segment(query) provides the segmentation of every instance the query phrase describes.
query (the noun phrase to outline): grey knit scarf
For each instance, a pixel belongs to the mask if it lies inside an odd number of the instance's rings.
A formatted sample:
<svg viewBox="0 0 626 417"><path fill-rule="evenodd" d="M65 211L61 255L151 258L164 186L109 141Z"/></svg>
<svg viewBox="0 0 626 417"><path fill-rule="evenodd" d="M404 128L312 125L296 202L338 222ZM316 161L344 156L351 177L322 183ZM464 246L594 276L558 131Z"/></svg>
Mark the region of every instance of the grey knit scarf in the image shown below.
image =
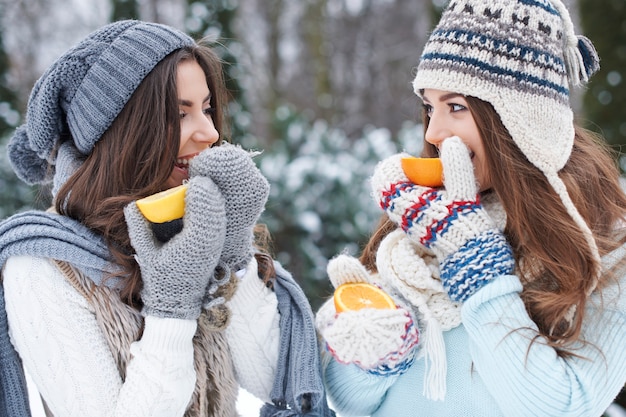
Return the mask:
<svg viewBox="0 0 626 417"><path fill-rule="evenodd" d="M97 283L101 283L105 271L110 267L108 250L102 239L81 224L67 217L39 211L28 211L13 216L0 223L0 267L2 267L10 256L28 255L46 257L66 261L76 266ZM21 361L9 339L7 317L5 309L4 290L0 285L0 415L15 417L31 417L26 383Z"/></svg>
<svg viewBox="0 0 626 417"><path fill-rule="evenodd" d="M309 303L301 288L287 271L278 263L274 262L276 273L274 287L277 297L280 316L280 335L279 358L276 374L271 394L273 404L265 403L261 410L260 417L292 417L296 416L325 417L334 417L335 413L328 407L321 375L320 358L313 314Z"/></svg>

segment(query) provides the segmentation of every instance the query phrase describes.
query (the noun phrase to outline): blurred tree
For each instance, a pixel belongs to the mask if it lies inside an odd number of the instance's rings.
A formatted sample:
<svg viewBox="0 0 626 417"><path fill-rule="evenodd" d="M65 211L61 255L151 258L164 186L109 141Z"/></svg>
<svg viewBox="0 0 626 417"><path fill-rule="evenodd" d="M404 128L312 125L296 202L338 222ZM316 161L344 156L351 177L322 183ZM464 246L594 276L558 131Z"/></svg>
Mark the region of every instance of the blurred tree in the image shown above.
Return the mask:
<svg viewBox="0 0 626 417"><path fill-rule="evenodd" d="M8 75L10 71L10 63L4 47L3 34L4 33L0 32L0 147L1 151L0 156L0 219L3 218L32 204L34 199L34 190L23 184L15 175L12 170L5 151L6 144L15 128L21 121L17 93L9 86L8 79Z"/></svg>
<svg viewBox="0 0 626 417"><path fill-rule="evenodd" d="M111 21L115 21L129 19L139 19L139 9L138 4L136 0L111 0L112 8Z"/></svg>
<svg viewBox="0 0 626 417"><path fill-rule="evenodd" d="M237 51L242 50L233 29L233 21L236 14L237 4L236 0L220 0L209 2L204 2L192 0L187 0L185 30L196 39L203 39L213 47L223 61L225 81L230 95L230 114L232 121L230 136L234 142L249 147L255 146L255 139L248 135L247 130L250 117L245 104L245 98L241 90L239 79L241 69L238 63Z"/></svg>
<svg viewBox="0 0 626 417"><path fill-rule="evenodd" d="M4 48L3 33L0 31L0 137L4 137L9 132L13 130L20 120L20 113L16 110L18 107L18 98L16 93L9 87L7 79L10 67L10 63L8 57Z"/></svg>
<svg viewBox="0 0 626 417"><path fill-rule="evenodd" d="M243 74L241 82L246 94L252 117L251 131L269 144L281 139L274 129L274 113L278 106L286 104L292 105L309 119L324 119L332 126L343 130L352 141L360 137L365 126L385 126L395 135L404 121L414 119L416 112L416 98L412 91L410 84L420 51L430 29L432 4L430 0L403 1L399 0L374 0L359 2L344 0L309 0L305 1L271 0L270 4L252 0L239 0L236 27L243 49L241 62Z"/></svg>
<svg viewBox="0 0 626 417"><path fill-rule="evenodd" d="M584 98L584 111L591 129L601 132L610 144L621 147L626 144L626 88L626 2L622 0L579 0L580 15L583 31L593 42L601 59L601 67L599 72L592 78L587 92ZM622 163L622 169L626 168Z"/></svg>
<svg viewBox="0 0 626 417"><path fill-rule="evenodd" d="M332 292L326 273L327 260L344 251L358 255L382 213L370 196L368 180L376 162L402 149L417 155L421 149L421 127L408 122L400 130L399 137L393 138L387 129L366 128L357 141L348 138L344 131L332 127L323 120L309 121L292 107L282 106L275 111L275 128L282 138L259 156L259 165L271 184L271 192L269 200L261 220L267 224L274 238L274 252L278 260L290 270L303 287L314 308L318 307Z"/></svg>

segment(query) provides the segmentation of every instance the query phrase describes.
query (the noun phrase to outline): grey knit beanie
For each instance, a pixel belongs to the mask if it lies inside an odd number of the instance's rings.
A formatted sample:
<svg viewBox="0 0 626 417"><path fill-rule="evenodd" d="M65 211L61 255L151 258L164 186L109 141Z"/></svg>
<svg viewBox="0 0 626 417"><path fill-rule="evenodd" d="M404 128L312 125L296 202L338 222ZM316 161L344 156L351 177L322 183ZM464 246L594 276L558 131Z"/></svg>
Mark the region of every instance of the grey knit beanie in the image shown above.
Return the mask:
<svg viewBox="0 0 626 417"><path fill-rule="evenodd" d="M95 144L116 118L141 82L159 62L174 50L195 44L193 39L179 30L160 24L131 20L125 20L109 24L93 32L55 61L38 80L31 93L27 106L26 123L17 129L8 146L9 159L19 178L30 184L49 182L54 178L56 190L82 162L82 158L91 152ZM72 141L60 149L58 158L54 153L61 141L71 136Z"/></svg>
<svg viewBox="0 0 626 417"><path fill-rule="evenodd" d="M558 174L570 157L574 140L574 120L570 102L570 87L584 84L599 67L599 58L591 42L585 37L576 35L567 9L560 0L451 0L424 48L413 85L416 94L427 88L454 92L478 98L491 104L519 148L531 163L541 170L562 201L567 211L583 232L595 257L599 262L599 254L591 230L577 210Z"/></svg>

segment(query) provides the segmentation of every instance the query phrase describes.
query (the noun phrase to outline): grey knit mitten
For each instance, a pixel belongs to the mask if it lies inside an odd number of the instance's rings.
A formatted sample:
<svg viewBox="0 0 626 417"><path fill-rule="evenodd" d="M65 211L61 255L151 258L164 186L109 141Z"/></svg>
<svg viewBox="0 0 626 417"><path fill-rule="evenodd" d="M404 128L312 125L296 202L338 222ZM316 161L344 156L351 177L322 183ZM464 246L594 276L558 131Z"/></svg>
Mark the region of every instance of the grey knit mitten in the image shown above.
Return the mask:
<svg viewBox="0 0 626 417"><path fill-rule="evenodd" d="M190 180L185 199L185 212L182 231L173 237L166 243L161 243L155 238L149 222L142 216L134 202L125 207L124 211L131 243L136 252L136 259L141 269L143 284L141 295L144 304L142 314L168 318L195 319L199 317L205 293L217 264L224 244L226 225L225 200L211 178L197 177Z"/></svg>
<svg viewBox="0 0 626 417"><path fill-rule="evenodd" d="M193 159L190 165L190 177L204 176L212 179L219 189L225 200L226 218L227 222L225 242L220 261L222 265L234 271L244 268L254 254L253 242L254 238L253 231L255 225L264 209L269 193L269 183L257 167L252 159L252 154L238 146L225 142L220 146L208 148Z"/></svg>

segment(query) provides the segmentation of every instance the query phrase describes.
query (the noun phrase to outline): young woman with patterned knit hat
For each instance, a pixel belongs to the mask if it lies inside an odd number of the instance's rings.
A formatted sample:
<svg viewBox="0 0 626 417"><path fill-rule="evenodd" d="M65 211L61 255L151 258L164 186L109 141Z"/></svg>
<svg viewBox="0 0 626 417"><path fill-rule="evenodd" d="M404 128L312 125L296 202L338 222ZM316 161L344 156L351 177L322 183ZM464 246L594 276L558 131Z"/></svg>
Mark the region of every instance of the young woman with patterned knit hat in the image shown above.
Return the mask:
<svg viewBox="0 0 626 417"><path fill-rule="evenodd" d="M566 7L558 0L454 0L449 3L423 51L412 87L422 100L425 132L424 156L440 156L443 167L444 186L433 189L410 182L401 167L402 152L378 163L371 181L374 198L385 214L359 259L342 254L329 262L329 277L335 286L352 281L371 281L392 295L398 307L394 310L367 309L337 313L329 301L317 313L316 322L324 341L324 378L330 400L342 415L401 416L601 416L626 383L626 298L622 293L626 287L626 197L621 187L615 157L601 139L577 125L570 105L570 89L586 82L599 67L597 53L588 38L576 36Z"/></svg>

